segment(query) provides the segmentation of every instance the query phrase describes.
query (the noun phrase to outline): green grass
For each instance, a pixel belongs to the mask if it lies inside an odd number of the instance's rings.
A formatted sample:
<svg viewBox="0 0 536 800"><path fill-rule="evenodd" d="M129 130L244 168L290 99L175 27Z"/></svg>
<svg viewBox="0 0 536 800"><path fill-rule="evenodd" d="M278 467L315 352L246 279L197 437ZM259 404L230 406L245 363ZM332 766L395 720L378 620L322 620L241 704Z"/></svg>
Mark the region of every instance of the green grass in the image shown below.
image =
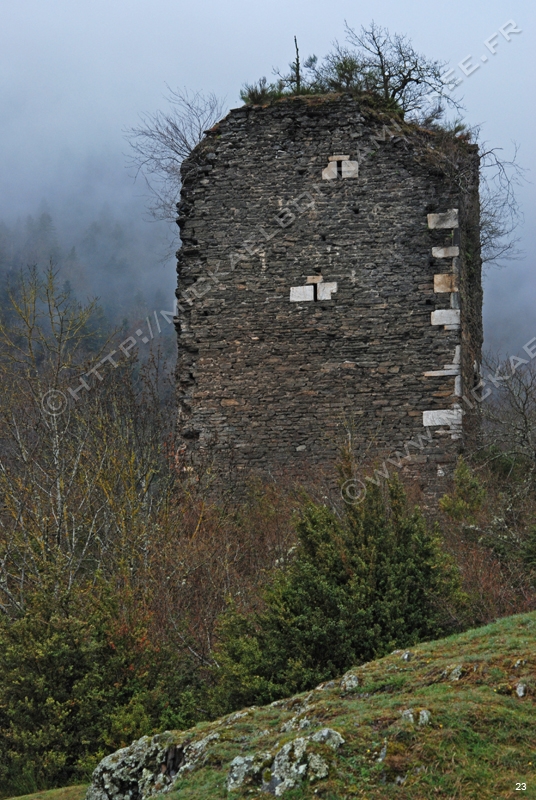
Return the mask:
<svg viewBox="0 0 536 800"><path fill-rule="evenodd" d="M228 794L224 788L228 765L234 756L274 749L294 737L328 726L338 730L347 741L337 754L328 779L300 787L283 795L290 800L321 797L327 800L344 800L348 798L427 800L435 797L488 800L503 798L536 797L536 712L534 700L536 691L536 613L506 618L492 625L412 648L413 658L406 663L398 653L351 670L359 677L359 688L343 696L338 686L311 693L310 729L281 734L281 725L295 716L292 708L310 692L284 702L283 706L254 709L245 717L225 726L220 723L198 725L199 733L218 729L222 738L210 749L210 761L180 782L180 790L161 796L161 800L189 800L266 797L250 787ZM430 710L430 724L422 727L401 720L402 709ZM456 682L443 675L462 664L462 675ZM527 685L528 694L520 699L514 690L518 681ZM376 760L387 742L387 755L381 763ZM402 786L395 783L397 777L406 778ZM515 790L518 783L527 785L527 789ZM514 669L517 660L526 662Z"/></svg>
<svg viewBox="0 0 536 800"><path fill-rule="evenodd" d="M82 800L85 796L88 786L82 786L70 787L34 793L29 794L16 798L16 800ZM11 798L8 800L15 800L15 798Z"/></svg>
<svg viewBox="0 0 536 800"><path fill-rule="evenodd" d="M216 730L221 737L208 748L206 762L184 777L175 791L159 796L159 800L240 800L269 797L250 785L229 795L224 787L230 761L236 756L276 750L291 739L328 726L340 732L347 742L332 757L329 778L302 786L283 795L288 800L322 797L326 800L361 798L369 800L428 800L436 798L463 800L498 800L502 798L536 798L536 612L500 620L492 625L412 648L412 660L404 661L399 652L352 670L359 678L359 685L352 693L342 694L337 680L332 688L311 691L281 702L277 707L252 708L239 719L224 718L213 723L202 723L187 733L177 733L177 740L201 738ZM291 720L306 697L310 710L306 712L312 726L302 731L281 732L282 724ZM72 789L27 796L27 800L81 800L84 788ZM411 708L417 713L423 708L431 712L430 724L420 727L402 719L401 711ZM514 688L519 681L527 686L527 694L519 699ZM458 681L449 678L455 666L463 667ZM388 751L382 762L377 760L385 743ZM516 790L516 784L526 784L527 789ZM402 786L395 781L404 778Z"/></svg>

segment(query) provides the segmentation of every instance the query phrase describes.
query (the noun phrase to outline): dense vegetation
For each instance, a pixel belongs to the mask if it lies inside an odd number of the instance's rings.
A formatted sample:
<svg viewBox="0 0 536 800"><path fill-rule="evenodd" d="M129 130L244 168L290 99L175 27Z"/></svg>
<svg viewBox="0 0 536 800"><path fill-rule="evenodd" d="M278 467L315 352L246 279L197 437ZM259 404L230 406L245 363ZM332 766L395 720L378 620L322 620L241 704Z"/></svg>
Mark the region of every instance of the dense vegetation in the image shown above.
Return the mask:
<svg viewBox="0 0 536 800"><path fill-rule="evenodd" d="M456 628L457 573L441 548L438 535L429 531L418 509L408 509L405 495L399 482L393 479L385 491L373 485L360 506L347 506L342 519L326 506L306 502L296 525L298 544L286 568L278 571L266 589L264 609L256 614L240 614L234 609L224 615L221 629L222 641L215 653L219 666L215 695L221 701L221 712L262 701L266 703L313 686L338 675L351 665L382 655L397 646L406 647Z"/></svg>
<svg viewBox="0 0 536 800"><path fill-rule="evenodd" d="M446 105L458 111L461 107L453 94L453 81L446 74L446 63L430 59L416 51L407 35L394 34L372 22L368 28L362 27L358 32L346 23L346 43L335 42L333 49L321 60L314 55L310 56L302 63L296 37L294 38L295 56L286 73L274 70L275 80L269 83L265 76L253 84L245 84L240 94L246 104L261 104L287 96L336 93L350 93L360 97L369 104L430 126L443 116Z"/></svg>
<svg viewBox="0 0 536 800"><path fill-rule="evenodd" d="M238 500L230 474L218 488L210 463L190 465L174 447L172 435L173 399L168 372L156 349L142 365L133 354L101 367L101 380L88 370L116 345L100 328L98 308L79 305L53 270L30 269L7 284L0 326L0 367L3 389L0 408L0 779L3 796L85 781L100 757L144 734L185 727L248 703L261 703L309 688L351 666L420 641L535 607L535 542L533 516L535 491L530 451L517 441L515 453L496 444L459 466L454 492L442 501L441 529L432 526L408 500L399 481L369 488L364 503L351 507L322 487L263 486L253 481ZM513 412L504 404L494 404L493 437ZM85 375L91 383L74 399L68 392ZM346 475L350 458L340 463Z"/></svg>
<svg viewBox="0 0 536 800"><path fill-rule="evenodd" d="M178 744L217 734L219 738L210 742L207 757L182 776L176 790L158 797L181 800L267 797L260 789L260 775L250 777L229 795L225 786L231 762L238 756L276 753L299 737L310 736L326 726L340 734L345 742L335 753L326 745L315 745L314 753L328 763L329 774L312 781L305 779L283 796L298 800L321 797L327 800L347 800L351 798L425 800L433 797L494 800L530 795L535 771L534 699L536 667L536 613L508 617L488 626L414 647L409 652L398 650L383 658L354 668L343 678L320 685L311 691L278 701L276 705L252 708L213 722L201 723L189 731L173 733L170 738ZM86 790L81 786L30 796L22 800L82 800Z"/></svg>

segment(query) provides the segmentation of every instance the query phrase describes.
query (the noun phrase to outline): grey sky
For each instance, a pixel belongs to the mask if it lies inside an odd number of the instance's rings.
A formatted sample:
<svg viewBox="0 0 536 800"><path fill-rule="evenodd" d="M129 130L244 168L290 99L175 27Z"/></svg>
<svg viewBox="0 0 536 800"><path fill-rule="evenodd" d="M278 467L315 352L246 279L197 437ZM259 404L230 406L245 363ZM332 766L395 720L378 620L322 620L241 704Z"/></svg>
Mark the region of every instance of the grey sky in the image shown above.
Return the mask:
<svg viewBox="0 0 536 800"><path fill-rule="evenodd" d="M344 19L355 27L374 21L394 31L410 35L416 48L430 57L447 60L461 77L457 63L469 55L481 66L460 85L470 124L482 124L482 138L511 156L514 139L520 146L519 159L534 182L536 160L532 143L535 112L535 8L527 2L503 2L499 0L450 0L449 4L420 0L406 4L389 0L363 0L358 4L346 0L254 3L243 0L182 2L163 0L1 0L0 14L0 217L7 218L32 212L44 197L66 213L83 214L105 202L121 210L138 209L143 185L133 184L125 167L123 129L138 123L139 114L165 107L166 84L210 91L225 97L230 108L238 105L241 84L271 73L272 66L285 67L293 55L293 37L296 33L303 56L313 53L323 57L335 39L344 38ZM514 353L536 333L535 210L536 187L533 181L518 192L526 220L522 231L524 259L487 274L485 308L487 343ZM486 49L483 42L511 19L523 30L508 42L499 35L495 56ZM169 288L174 284L173 265L168 265ZM490 56L486 63L479 60L486 52Z"/></svg>

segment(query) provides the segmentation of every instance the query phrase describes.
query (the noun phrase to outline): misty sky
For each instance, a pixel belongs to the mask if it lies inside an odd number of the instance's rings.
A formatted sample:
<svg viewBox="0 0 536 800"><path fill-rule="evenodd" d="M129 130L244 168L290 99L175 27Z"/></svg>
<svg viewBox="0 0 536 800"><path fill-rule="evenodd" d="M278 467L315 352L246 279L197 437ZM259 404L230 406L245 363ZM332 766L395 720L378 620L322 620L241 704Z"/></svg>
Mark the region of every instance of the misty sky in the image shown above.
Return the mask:
<svg viewBox="0 0 536 800"><path fill-rule="evenodd" d="M508 355L518 352L527 340L536 336L535 209L536 161L532 144L535 118L535 8L528 2L489 0L402 3L391 0L276 2L150 0L2 0L0 7L0 217L8 221L33 212L46 199L57 223L68 231L69 225L100 213L105 204L119 217L129 214L142 227L151 225L151 242L156 228L143 213L144 184L134 182L126 167L124 130L139 123L139 114L166 108L166 85L213 92L225 98L228 108L240 105L239 90L244 82L271 75L272 66L284 69L293 56L293 36L297 34L302 55L324 56L335 39L344 40L344 19L354 28L373 20L393 31L410 35L417 49L430 57L445 60L463 77L457 64L468 56L481 66L460 85L468 123L482 126L482 139L511 157L514 140L519 146L519 162L529 170L529 182L518 191L525 219L522 233L523 259L487 273L485 288L486 344ZM171 297L175 283L174 262L159 263L161 254L155 244L154 263L148 265ZM508 42L499 34L495 55L491 55L483 43L511 19L523 30Z"/></svg>

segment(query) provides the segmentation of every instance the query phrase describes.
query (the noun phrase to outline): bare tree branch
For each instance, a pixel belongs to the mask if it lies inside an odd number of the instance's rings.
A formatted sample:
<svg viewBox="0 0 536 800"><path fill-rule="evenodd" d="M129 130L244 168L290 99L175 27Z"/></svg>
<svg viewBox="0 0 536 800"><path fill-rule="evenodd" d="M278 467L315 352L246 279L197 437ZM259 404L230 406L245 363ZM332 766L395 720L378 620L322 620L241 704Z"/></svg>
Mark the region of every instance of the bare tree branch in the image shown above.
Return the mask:
<svg viewBox="0 0 536 800"><path fill-rule="evenodd" d="M437 115L444 102L458 111L463 107L451 94L451 82L446 75L447 62L429 59L415 50L409 38L405 35L393 34L373 21L368 29L363 27L358 33L345 22L348 43L353 49L348 52L353 56L365 90L376 93L383 97L384 101L401 110L409 118L420 121L432 111Z"/></svg>
<svg viewBox="0 0 536 800"><path fill-rule="evenodd" d="M486 367L495 377L498 388L482 403L483 427L483 443L490 459L507 458L513 467L523 470L522 492L534 490L536 475L536 366L533 361L523 365L521 361L501 361L498 357L488 356L485 362Z"/></svg>
<svg viewBox="0 0 536 800"><path fill-rule="evenodd" d="M150 210L155 218L174 222L176 217L176 204L179 198L181 182L180 173L181 164L203 138L204 132L212 127L224 114L224 102L211 93L206 95L200 92L191 93L186 90L171 90L168 86L169 92L167 99L171 106L170 111L144 115L140 126L126 130L126 136L131 148L131 158L130 165L136 170L136 176L141 173L152 196Z"/></svg>
<svg viewBox="0 0 536 800"><path fill-rule="evenodd" d="M512 160L505 160L499 156L497 148L487 149L485 143L481 147L480 190L481 234L482 262L488 265L497 265L507 260L515 260L523 256L518 247L520 237L513 235L524 219L516 197L516 189L524 182L526 170L517 163L518 148L516 144Z"/></svg>

